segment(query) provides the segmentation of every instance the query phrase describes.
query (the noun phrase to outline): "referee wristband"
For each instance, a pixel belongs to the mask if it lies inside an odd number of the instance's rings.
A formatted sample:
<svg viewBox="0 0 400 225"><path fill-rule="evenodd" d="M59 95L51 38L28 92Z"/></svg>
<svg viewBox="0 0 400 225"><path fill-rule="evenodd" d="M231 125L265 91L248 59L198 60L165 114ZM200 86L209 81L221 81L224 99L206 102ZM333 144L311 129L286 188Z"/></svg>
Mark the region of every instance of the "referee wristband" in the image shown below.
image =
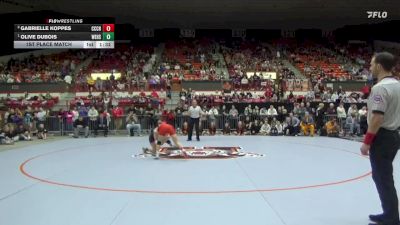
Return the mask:
<svg viewBox="0 0 400 225"><path fill-rule="evenodd" d="M157 141L157 145L161 145L162 144L161 141Z"/></svg>
<svg viewBox="0 0 400 225"><path fill-rule="evenodd" d="M367 132L365 136L364 141L363 143L369 145L371 145L374 140L376 136L376 134L368 132Z"/></svg>

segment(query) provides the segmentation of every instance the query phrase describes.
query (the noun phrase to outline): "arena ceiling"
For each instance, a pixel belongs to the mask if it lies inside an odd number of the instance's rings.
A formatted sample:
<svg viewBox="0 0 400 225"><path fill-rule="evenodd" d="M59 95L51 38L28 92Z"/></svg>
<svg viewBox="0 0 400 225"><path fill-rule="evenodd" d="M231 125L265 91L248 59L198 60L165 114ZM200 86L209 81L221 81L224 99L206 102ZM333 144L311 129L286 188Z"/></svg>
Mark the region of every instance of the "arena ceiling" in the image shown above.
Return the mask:
<svg viewBox="0 0 400 225"><path fill-rule="evenodd" d="M56 0L52 1L46 0L0 0L0 13L10 13L26 11L49 10L79 16L100 16L115 17L118 23L131 23L140 28L155 28L172 27L195 28L281 28L285 29L302 28L322 28L331 29L346 25L381 22L389 20L400 20L400 0L394 0L276 0L115 0ZM367 11L386 11L388 15L386 19L373 19L367 18Z"/></svg>

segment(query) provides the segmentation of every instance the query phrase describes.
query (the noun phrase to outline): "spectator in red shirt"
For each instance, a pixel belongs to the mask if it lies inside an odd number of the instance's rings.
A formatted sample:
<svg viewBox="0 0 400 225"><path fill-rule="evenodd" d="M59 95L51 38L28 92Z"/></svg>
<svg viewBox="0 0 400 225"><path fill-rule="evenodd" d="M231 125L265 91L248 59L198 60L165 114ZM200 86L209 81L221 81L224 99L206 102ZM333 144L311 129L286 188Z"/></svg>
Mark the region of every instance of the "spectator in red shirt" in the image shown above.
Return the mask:
<svg viewBox="0 0 400 225"><path fill-rule="evenodd" d="M112 113L113 118L114 116L114 121L115 129L118 130L121 128L122 124L122 118L124 114L123 109L121 107L117 106L115 106L114 108L113 106Z"/></svg>
<svg viewBox="0 0 400 225"><path fill-rule="evenodd" d="M167 123L173 126L174 126L175 118L175 114L173 110L172 109L170 110L169 111L166 116L166 119Z"/></svg>
<svg viewBox="0 0 400 225"><path fill-rule="evenodd" d="M369 96L371 89L372 88L368 85L366 84L362 87L361 91L363 94L362 98L365 99L367 99Z"/></svg>
<svg viewBox="0 0 400 225"><path fill-rule="evenodd" d="M267 87L265 92L264 95L266 99L270 99L273 95L272 89L269 87Z"/></svg>
<svg viewBox="0 0 400 225"><path fill-rule="evenodd" d="M154 89L151 94L152 99L153 98L157 98L158 100L159 96L158 94Z"/></svg>

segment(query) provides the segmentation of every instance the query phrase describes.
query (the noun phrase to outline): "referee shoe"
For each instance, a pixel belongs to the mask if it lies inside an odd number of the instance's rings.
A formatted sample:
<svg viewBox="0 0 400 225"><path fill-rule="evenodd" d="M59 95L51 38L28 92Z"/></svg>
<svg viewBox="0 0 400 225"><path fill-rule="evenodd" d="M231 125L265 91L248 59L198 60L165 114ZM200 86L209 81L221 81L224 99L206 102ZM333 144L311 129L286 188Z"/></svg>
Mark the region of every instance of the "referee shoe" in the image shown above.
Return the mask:
<svg viewBox="0 0 400 225"><path fill-rule="evenodd" d="M383 214L380 214L376 215L369 215L369 219L374 222L380 223L384 221L384 216Z"/></svg>

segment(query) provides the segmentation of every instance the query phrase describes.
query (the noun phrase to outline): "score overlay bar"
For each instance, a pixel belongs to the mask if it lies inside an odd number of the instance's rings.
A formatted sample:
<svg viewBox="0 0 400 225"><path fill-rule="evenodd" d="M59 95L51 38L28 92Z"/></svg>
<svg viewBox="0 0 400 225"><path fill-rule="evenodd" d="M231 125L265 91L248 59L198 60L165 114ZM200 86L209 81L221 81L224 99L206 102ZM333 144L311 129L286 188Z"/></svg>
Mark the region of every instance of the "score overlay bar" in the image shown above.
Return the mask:
<svg viewBox="0 0 400 225"><path fill-rule="evenodd" d="M114 46L114 41L14 41L14 48L17 49L112 49L116 46Z"/></svg>

